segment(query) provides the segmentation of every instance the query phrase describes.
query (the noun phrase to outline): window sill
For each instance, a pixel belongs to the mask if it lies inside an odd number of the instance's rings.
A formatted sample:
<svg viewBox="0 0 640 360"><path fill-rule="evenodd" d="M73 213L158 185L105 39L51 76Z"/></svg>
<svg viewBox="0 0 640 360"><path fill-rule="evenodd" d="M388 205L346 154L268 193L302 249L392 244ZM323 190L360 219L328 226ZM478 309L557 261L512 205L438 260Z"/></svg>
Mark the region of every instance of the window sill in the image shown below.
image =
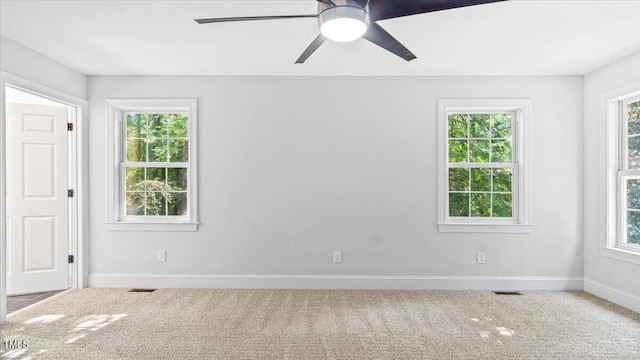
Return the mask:
<svg viewBox="0 0 640 360"><path fill-rule="evenodd" d="M621 249L615 248L604 247L600 247L600 252L602 256L618 260L635 264L640 265L640 253L638 253Z"/></svg>
<svg viewBox="0 0 640 360"><path fill-rule="evenodd" d="M198 223L137 223L115 222L110 223L105 223L107 231L146 231L151 232L156 231L193 232L197 231Z"/></svg>
<svg viewBox="0 0 640 360"><path fill-rule="evenodd" d="M448 233L531 233L532 231L533 225L529 224L494 224L460 223L439 223L438 228L439 232Z"/></svg>

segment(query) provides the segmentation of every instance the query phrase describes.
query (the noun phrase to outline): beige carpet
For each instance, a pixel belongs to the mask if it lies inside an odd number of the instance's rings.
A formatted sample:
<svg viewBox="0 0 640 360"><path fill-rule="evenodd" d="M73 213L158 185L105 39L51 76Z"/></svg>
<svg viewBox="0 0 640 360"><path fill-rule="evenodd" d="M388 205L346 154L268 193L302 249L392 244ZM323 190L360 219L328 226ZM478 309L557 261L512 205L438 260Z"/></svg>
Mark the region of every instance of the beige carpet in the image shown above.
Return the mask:
<svg viewBox="0 0 640 360"><path fill-rule="evenodd" d="M27 340L27 349L0 349L0 358L29 359L470 359L640 359L640 315L583 292L533 292L518 296L501 296L488 292L315 290L161 289L152 293L129 293L124 289L84 289L69 291L9 316L8 323L0 327L1 339Z"/></svg>

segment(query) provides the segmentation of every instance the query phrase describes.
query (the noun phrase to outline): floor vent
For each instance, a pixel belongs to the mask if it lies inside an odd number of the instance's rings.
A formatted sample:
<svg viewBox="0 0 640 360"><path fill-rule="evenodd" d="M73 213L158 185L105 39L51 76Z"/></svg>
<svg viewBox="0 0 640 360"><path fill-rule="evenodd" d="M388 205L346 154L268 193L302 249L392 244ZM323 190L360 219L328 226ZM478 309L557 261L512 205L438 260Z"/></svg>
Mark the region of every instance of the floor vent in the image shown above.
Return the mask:
<svg viewBox="0 0 640 360"><path fill-rule="evenodd" d="M493 292L497 295L523 295L522 293L515 291L495 291Z"/></svg>
<svg viewBox="0 0 640 360"><path fill-rule="evenodd" d="M157 290L158 289L149 289L136 288L128 290L128 292L143 292L141 293L153 292Z"/></svg>

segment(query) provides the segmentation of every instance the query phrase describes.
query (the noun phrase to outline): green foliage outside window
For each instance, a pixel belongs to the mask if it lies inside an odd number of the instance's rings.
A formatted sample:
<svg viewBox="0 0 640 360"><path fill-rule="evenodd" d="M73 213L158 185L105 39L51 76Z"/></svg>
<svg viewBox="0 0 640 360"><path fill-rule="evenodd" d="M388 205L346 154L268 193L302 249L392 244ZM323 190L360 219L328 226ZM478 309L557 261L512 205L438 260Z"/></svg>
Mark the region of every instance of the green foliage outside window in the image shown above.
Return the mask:
<svg viewBox="0 0 640 360"><path fill-rule="evenodd" d="M188 161L188 118L187 114L127 114L126 118L127 126L127 155L126 157L128 162L184 162Z"/></svg>
<svg viewBox="0 0 640 360"><path fill-rule="evenodd" d="M125 181L126 215L153 216L174 216L187 214L187 168L179 166L188 164L188 114L144 114L132 113L126 115L126 162L142 166L125 166L126 176Z"/></svg>
<svg viewBox="0 0 640 360"><path fill-rule="evenodd" d="M448 121L449 201L449 216L456 217L511 217L513 212L512 207L512 168L502 164L512 164L512 150L511 146L512 130L512 119L509 113L499 114L448 114ZM474 167L474 164L488 164L490 167Z"/></svg>
<svg viewBox="0 0 640 360"><path fill-rule="evenodd" d="M640 245L640 179L636 178L628 178L626 181L627 207L626 211L627 227L627 236L626 241L630 244ZM640 101L627 104L627 122L628 148L627 169L640 169Z"/></svg>

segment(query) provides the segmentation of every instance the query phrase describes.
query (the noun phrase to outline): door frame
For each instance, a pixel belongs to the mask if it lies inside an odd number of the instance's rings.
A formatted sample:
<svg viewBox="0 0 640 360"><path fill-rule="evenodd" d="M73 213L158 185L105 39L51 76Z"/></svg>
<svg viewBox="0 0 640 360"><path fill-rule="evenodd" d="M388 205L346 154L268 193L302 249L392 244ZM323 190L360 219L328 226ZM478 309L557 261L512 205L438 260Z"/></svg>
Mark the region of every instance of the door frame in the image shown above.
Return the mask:
<svg viewBox="0 0 640 360"><path fill-rule="evenodd" d="M7 86L55 101L76 109L75 129L76 135L71 137L69 152L70 156L70 168L75 168L75 176L70 177L69 182L74 190L74 196L69 205L69 219L70 253L75 256L75 261L70 267L70 288L83 288L87 286L89 264L88 260L88 231L89 227L88 202L88 101L66 93L0 70L0 204L6 204L6 98L5 90ZM6 322L6 308L7 272L6 263L7 253L6 224L6 206L0 206L0 324Z"/></svg>

